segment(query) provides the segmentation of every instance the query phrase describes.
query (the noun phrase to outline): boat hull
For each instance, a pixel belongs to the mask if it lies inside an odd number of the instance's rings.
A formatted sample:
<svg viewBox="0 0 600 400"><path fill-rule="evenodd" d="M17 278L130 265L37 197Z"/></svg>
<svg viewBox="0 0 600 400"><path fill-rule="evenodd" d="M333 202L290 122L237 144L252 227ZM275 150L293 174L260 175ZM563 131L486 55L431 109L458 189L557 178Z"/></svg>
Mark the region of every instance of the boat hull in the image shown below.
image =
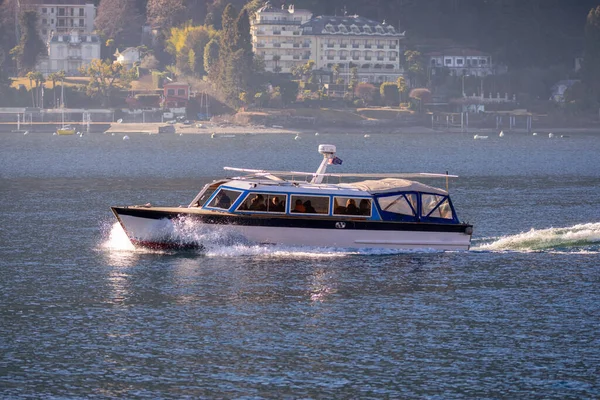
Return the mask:
<svg viewBox="0 0 600 400"><path fill-rule="evenodd" d="M212 231L221 236L227 236L254 243L299 246L350 248L377 248L413 250L420 249L447 250L468 250L470 245L472 226L465 224L442 224L387 222L329 218L315 219L304 219L290 216L268 217L246 216L214 212L201 212L196 209L113 207L113 212L133 244L140 247L161 248L178 248L201 247L204 235L196 236L194 231Z"/></svg>

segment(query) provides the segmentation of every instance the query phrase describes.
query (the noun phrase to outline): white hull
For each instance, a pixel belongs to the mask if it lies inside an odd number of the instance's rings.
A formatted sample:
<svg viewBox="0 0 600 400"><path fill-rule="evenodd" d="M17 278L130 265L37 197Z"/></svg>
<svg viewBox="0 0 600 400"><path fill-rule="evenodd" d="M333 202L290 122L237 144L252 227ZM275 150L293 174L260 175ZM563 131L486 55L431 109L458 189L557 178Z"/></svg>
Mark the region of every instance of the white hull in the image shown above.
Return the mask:
<svg viewBox="0 0 600 400"><path fill-rule="evenodd" d="M154 247L177 247L176 244L187 245L194 241L199 245L203 245L202 240L207 238L207 232L212 233L212 239L225 236L258 244L275 244L297 246L351 248L423 249L446 250L468 250L470 246L470 235L459 232L391 231L393 230L326 229L287 227L246 226L238 225L221 225L202 223L186 223L185 219L179 220L160 219L160 220L127 215L119 215L120 221L128 236L134 245L138 245Z"/></svg>

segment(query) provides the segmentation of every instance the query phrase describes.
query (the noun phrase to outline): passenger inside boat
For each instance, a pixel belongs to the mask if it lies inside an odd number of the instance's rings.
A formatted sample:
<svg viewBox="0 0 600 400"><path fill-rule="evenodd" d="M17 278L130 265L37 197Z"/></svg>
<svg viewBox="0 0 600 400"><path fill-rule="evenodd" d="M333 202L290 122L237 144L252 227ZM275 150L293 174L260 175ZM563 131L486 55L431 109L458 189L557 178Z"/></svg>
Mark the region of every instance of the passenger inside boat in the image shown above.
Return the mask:
<svg viewBox="0 0 600 400"><path fill-rule="evenodd" d="M357 215L359 214L359 210L357 206L356 207L356 203L355 199L354 199L350 198L352 199L348 199L346 203L346 209L345 213L348 215Z"/></svg>
<svg viewBox="0 0 600 400"><path fill-rule="evenodd" d="M250 205L247 209L254 211L266 211L267 209L264 198L265 197L261 194L257 194L252 200Z"/></svg>
<svg viewBox="0 0 600 400"><path fill-rule="evenodd" d="M278 196L274 196L273 198L272 196L270 203L268 203L268 207L267 211L280 212L284 212L285 210L285 201L280 201Z"/></svg>
<svg viewBox="0 0 600 400"><path fill-rule="evenodd" d="M302 213L306 212L305 206L304 205L301 199L297 199L295 203L295 207L290 211L293 212Z"/></svg>
<svg viewBox="0 0 600 400"><path fill-rule="evenodd" d="M370 215L371 213L371 201L367 199L362 199L359 204L359 209L360 215Z"/></svg>
<svg viewBox="0 0 600 400"><path fill-rule="evenodd" d="M215 206L219 208L223 208L228 209L231 205L231 200L224 191L220 191L217 196L217 201Z"/></svg>
<svg viewBox="0 0 600 400"><path fill-rule="evenodd" d="M312 205L310 200L306 200L303 204L305 211L303 212L308 213L317 213L315 209Z"/></svg>

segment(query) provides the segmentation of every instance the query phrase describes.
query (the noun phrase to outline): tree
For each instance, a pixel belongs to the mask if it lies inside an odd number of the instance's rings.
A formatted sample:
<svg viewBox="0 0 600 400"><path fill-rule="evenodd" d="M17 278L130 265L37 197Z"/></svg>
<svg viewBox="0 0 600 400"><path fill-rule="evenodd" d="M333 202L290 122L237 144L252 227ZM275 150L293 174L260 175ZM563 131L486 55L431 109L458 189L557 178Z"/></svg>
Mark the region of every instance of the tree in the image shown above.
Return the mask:
<svg viewBox="0 0 600 400"><path fill-rule="evenodd" d="M186 20L186 8L183 0L148 0L147 7L147 17L148 23L152 26L159 27L165 30L167 30L180 24Z"/></svg>
<svg viewBox="0 0 600 400"><path fill-rule="evenodd" d="M186 74L193 74L200 77L206 73L204 66L204 54L205 48L208 43L218 33L211 27L193 26L189 23L179 28L171 28L169 37L166 41L166 51L175 58L175 64L178 70ZM191 54L194 60L190 59Z"/></svg>
<svg viewBox="0 0 600 400"><path fill-rule="evenodd" d="M142 19L136 5L137 0L102 0L97 9L97 14L94 23L97 30L104 39L114 39L114 44L118 47L125 47L134 46L140 43L142 27Z"/></svg>
<svg viewBox="0 0 600 400"><path fill-rule="evenodd" d="M410 82L410 86L413 87L418 86L424 82L425 76L425 71L424 67L423 58L420 52L411 50L407 50L404 54L406 59L405 65Z"/></svg>
<svg viewBox="0 0 600 400"><path fill-rule="evenodd" d="M349 84L350 88L352 91L353 94L359 82L358 70L357 67L352 67L350 70L350 80Z"/></svg>
<svg viewBox="0 0 600 400"><path fill-rule="evenodd" d="M397 106L399 102L399 92L398 87L395 83L389 82L383 82L380 87L380 94L383 101L386 106Z"/></svg>
<svg viewBox="0 0 600 400"><path fill-rule="evenodd" d="M423 112L423 104L431 102L432 97L429 89L425 88L417 88L410 91L409 97L414 100L414 104L419 112Z"/></svg>
<svg viewBox="0 0 600 400"><path fill-rule="evenodd" d="M238 16L232 4L228 4L223 13L222 22L223 29L220 38L218 65L216 73L212 74L215 78L214 82L218 89L224 93L226 99L233 103L239 102L239 93L243 91L247 92L252 89L250 84L254 73L254 61L250 33L250 25L247 10L243 10ZM247 95L251 98L251 94Z"/></svg>
<svg viewBox="0 0 600 400"><path fill-rule="evenodd" d="M396 84L398 89L400 101L401 102L404 100L404 96L408 88L407 89L406 80L404 79L405 78L401 76L397 78Z"/></svg>
<svg viewBox="0 0 600 400"><path fill-rule="evenodd" d="M112 91L116 88L128 89L133 78L133 74L134 70L126 71L125 67L119 63L112 63L109 61L103 61L95 59L86 67L79 68L81 74L90 78L87 88L87 94L91 96L100 97L104 107L109 107Z"/></svg>
<svg viewBox="0 0 600 400"><path fill-rule="evenodd" d="M340 76L341 67L339 63L337 63L332 66L332 69L334 80L337 84Z"/></svg>
<svg viewBox="0 0 600 400"><path fill-rule="evenodd" d="M373 101L375 94L376 90L375 86L369 83L359 83L355 89L355 95L364 102L365 105L367 105Z"/></svg>
<svg viewBox="0 0 600 400"><path fill-rule="evenodd" d="M592 101L596 102L600 102L600 5L590 10L587 17L585 28L585 44L583 68L582 74L584 84L587 88L588 93Z"/></svg>
<svg viewBox="0 0 600 400"><path fill-rule="evenodd" d="M41 72L33 71L29 71L26 75L30 82L30 88L32 99L32 107L40 107L41 103L41 95L42 85L45 80L44 76ZM35 89L34 91L33 82L35 82Z"/></svg>
<svg viewBox="0 0 600 400"><path fill-rule="evenodd" d="M219 42L216 38L212 38L205 47L204 52L204 67L205 71L209 74L209 80L213 81L216 79L217 71L219 56Z"/></svg>
<svg viewBox="0 0 600 400"><path fill-rule="evenodd" d="M34 11L27 11L22 13L19 19L19 23L21 30L21 38L18 45L10 51L17 63L17 67L20 72L30 71L34 69L39 55L46 53L46 48L37 31L37 13Z"/></svg>

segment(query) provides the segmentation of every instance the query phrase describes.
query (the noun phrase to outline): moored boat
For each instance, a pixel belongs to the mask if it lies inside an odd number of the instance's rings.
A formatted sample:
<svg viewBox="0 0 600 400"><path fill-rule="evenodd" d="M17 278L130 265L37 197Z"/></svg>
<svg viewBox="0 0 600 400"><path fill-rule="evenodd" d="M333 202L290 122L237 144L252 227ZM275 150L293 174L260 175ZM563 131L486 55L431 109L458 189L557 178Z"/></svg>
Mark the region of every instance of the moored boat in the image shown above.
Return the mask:
<svg viewBox="0 0 600 400"><path fill-rule="evenodd" d="M75 133L75 128L69 125L63 125L63 126L57 129L56 133L59 135L74 135Z"/></svg>
<svg viewBox="0 0 600 400"><path fill-rule="evenodd" d="M215 181L207 183L187 207L156 207L149 204L136 206L112 207L112 211L134 245L151 248L181 248L200 247L204 244L190 235L190 226L200 229L214 229L219 234L225 231L251 243L348 248L381 248L404 249L469 250L473 226L459 220L447 190L427 185L412 179L456 177L445 174L414 173L410 174L385 173L379 174L358 174L326 173L327 165L342 163L335 155L336 150L334 145L319 145L319 151L324 157L317 172L273 171L224 167L226 170L245 175ZM327 183L328 180L342 181L342 179L363 180L344 183Z"/></svg>

